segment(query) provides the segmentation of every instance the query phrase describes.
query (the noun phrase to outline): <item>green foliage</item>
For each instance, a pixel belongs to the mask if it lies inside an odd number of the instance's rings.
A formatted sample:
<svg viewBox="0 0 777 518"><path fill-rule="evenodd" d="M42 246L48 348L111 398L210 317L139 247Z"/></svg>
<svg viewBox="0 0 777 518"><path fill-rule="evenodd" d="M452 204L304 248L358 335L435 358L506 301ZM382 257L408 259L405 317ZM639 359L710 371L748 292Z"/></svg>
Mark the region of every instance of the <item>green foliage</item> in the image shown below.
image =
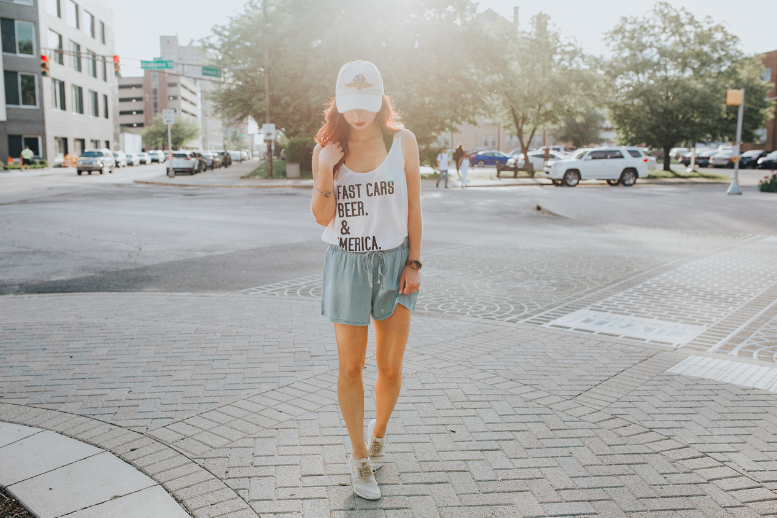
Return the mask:
<svg viewBox="0 0 777 518"><path fill-rule="evenodd" d="M447 131L465 121L474 122L476 115L484 109L483 96L479 94L479 74L466 56L471 48L466 37L475 16L475 5L468 0L431 0L424 2L408 2L404 0L333 0L324 7L318 0L277 0L268 5L268 26L266 32L270 56L269 63L271 118L277 128L290 138L300 135L312 137L323 123L323 104L333 95L337 73L344 63L360 59L373 62L381 71L386 93L392 96L396 107L402 112L405 125L414 132L421 148L432 145L439 134ZM227 68L226 84L212 96L214 103L227 120L238 121L250 115L258 121L265 120L263 39L265 28L261 9L252 7L226 25L214 28L214 34L203 43L217 55L216 65Z"/></svg>
<svg viewBox="0 0 777 518"><path fill-rule="evenodd" d="M285 149L286 158L289 163L296 163L300 165L300 171L312 171L312 157L315 146L315 141L310 137L298 136L289 140L289 141Z"/></svg>
<svg viewBox="0 0 777 518"><path fill-rule="evenodd" d="M566 116L561 119L559 128L553 131L553 136L558 140L562 142L571 142L575 148L578 148L601 143L600 130L604 127L605 117L599 110L594 109L590 109L575 116Z"/></svg>
<svg viewBox="0 0 777 518"><path fill-rule="evenodd" d="M643 145L664 150L664 170L670 170L669 150L679 143L732 138L730 113L725 106L725 91L739 84L746 84L757 91L758 63L744 59L738 48L738 39L722 25L713 23L711 19L697 20L688 10L675 8L662 1L642 17L624 18L605 38L614 55L605 69L615 92L610 107L611 121L617 129L621 143ZM745 119L743 135L751 136L753 131L763 125L765 112L762 103L755 103Z"/></svg>
<svg viewBox="0 0 777 518"><path fill-rule="evenodd" d="M549 25L549 17L541 13L532 17L530 31L519 31L515 25L504 20L498 20L494 23L478 22L480 34L476 48L476 60L485 79L485 89L490 92L495 112L506 114L512 125L507 128L518 138L525 156L528 152L529 143L538 130L556 126L566 117L576 118L592 107L596 96L600 89L595 60L584 54L580 48L573 43L562 40L560 33Z"/></svg>
<svg viewBox="0 0 777 518"><path fill-rule="evenodd" d="M767 176L759 182L758 186L760 192L777 192L777 172L772 172L771 176Z"/></svg>
<svg viewBox="0 0 777 518"><path fill-rule="evenodd" d="M196 119L183 115L176 115L175 122L172 127L171 134L171 138L173 150L179 149L192 140L198 138L201 132L199 125ZM142 136L144 144L147 142L151 149L155 149L168 150L168 142L167 125L164 124L162 114L158 114L153 117L152 125L144 129Z"/></svg>
<svg viewBox="0 0 777 518"><path fill-rule="evenodd" d="M288 162L284 160L273 160L273 179L286 179L286 167ZM250 173L242 178L267 178L267 162L264 161ZM300 168L300 179L312 179L312 174L311 170L305 171Z"/></svg>
<svg viewBox="0 0 777 518"><path fill-rule="evenodd" d="M25 166L25 168L34 169L43 169L48 167L48 162L45 160L33 160L32 164L28 166ZM0 163L3 169L8 170L21 170L23 165L19 164L4 164Z"/></svg>

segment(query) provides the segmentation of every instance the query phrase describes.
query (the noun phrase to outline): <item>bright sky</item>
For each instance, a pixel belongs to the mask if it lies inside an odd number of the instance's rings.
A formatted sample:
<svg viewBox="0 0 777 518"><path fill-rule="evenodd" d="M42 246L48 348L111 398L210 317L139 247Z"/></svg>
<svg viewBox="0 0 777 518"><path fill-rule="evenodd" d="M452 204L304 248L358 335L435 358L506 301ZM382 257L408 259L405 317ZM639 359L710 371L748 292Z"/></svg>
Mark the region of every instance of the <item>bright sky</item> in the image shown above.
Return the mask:
<svg viewBox="0 0 777 518"><path fill-rule="evenodd" d="M214 24L223 24L243 10L246 0L220 0L216 4L199 0L190 0L183 9L179 0L105 0L113 6L116 31L116 50L122 59L122 74L126 76L142 75L142 71L129 65L139 66L138 62L128 58L149 60L159 55L159 35L177 34L182 45L209 35ZM640 16L653 5L653 1L617 0L592 0L584 3L579 0L545 0L541 2L527 2L523 0L481 0L480 11L490 7L511 21L514 6L519 7L519 22L524 28L532 16L540 11L550 15L552 23L558 27L564 36L576 39L587 53L605 54L607 50L602 40L603 34L617 24L621 16ZM777 50L775 24L777 20L777 0L669 0L674 6L687 8L701 18L708 15L718 22L725 22L731 31L740 38L742 50L750 54Z"/></svg>

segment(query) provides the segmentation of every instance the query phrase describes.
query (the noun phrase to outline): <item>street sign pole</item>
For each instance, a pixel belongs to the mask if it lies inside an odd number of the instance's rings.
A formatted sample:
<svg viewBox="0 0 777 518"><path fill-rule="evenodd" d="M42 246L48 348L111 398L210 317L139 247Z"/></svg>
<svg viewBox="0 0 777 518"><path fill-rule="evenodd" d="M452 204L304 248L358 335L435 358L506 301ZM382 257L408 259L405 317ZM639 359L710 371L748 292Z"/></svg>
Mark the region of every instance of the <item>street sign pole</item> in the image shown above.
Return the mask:
<svg viewBox="0 0 777 518"><path fill-rule="evenodd" d="M733 157L736 161L735 164L734 177L730 186L726 193L730 195L740 195L743 193L740 189L738 181L739 161L741 145L741 134L743 121L744 99L745 90L742 88L738 112L737 130L736 141L736 146L734 150Z"/></svg>
<svg viewBox="0 0 777 518"><path fill-rule="evenodd" d="M268 165L267 163L268 178L272 178L272 171L273 149L273 144L275 137L275 133L276 129L275 124L270 123L266 123L262 125L262 130L267 147L268 153Z"/></svg>
<svg viewBox="0 0 777 518"><path fill-rule="evenodd" d="M175 109L164 109L163 112L163 123L167 124L168 142L168 154L169 168L167 172L169 177L174 177L175 175L173 168L172 155L171 130L175 120Z"/></svg>

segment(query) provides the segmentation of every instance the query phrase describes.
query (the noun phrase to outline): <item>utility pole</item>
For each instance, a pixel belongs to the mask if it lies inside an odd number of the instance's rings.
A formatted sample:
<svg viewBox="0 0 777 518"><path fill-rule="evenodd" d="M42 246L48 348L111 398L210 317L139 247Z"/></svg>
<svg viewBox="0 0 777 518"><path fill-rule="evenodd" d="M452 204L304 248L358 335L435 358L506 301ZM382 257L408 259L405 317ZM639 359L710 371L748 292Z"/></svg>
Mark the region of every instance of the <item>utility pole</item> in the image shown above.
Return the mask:
<svg viewBox="0 0 777 518"><path fill-rule="evenodd" d="M270 101L269 78L269 71L268 67L269 63L269 57L267 41L267 0L263 0L263 6L264 28L263 34L264 56L264 68L265 90L265 96L266 110L265 123L270 125ZM272 178L273 146L272 141L267 142L268 156L267 170L268 174L268 178Z"/></svg>
<svg viewBox="0 0 777 518"><path fill-rule="evenodd" d="M738 105L738 118L737 125L736 144L732 158L735 160L735 166L734 177L727 192L730 195L742 195L738 181L739 164L741 140L741 135L743 119L744 101L745 89L740 90L728 90L726 102L727 105Z"/></svg>

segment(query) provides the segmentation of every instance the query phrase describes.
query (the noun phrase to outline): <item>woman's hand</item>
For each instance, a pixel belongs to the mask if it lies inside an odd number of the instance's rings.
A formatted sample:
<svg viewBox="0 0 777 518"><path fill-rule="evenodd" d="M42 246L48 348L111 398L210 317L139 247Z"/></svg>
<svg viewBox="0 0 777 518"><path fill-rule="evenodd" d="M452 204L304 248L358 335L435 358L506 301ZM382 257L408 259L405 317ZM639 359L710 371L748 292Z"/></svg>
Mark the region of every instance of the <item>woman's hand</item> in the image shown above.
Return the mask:
<svg viewBox="0 0 777 518"><path fill-rule="evenodd" d="M400 293L408 295L417 292L420 286L420 271L412 269L410 266L406 266L404 269L400 279L399 288Z"/></svg>
<svg viewBox="0 0 777 518"><path fill-rule="evenodd" d="M344 154L340 145L339 142L330 142L322 149L319 155L319 170L332 171L337 164L342 158Z"/></svg>

